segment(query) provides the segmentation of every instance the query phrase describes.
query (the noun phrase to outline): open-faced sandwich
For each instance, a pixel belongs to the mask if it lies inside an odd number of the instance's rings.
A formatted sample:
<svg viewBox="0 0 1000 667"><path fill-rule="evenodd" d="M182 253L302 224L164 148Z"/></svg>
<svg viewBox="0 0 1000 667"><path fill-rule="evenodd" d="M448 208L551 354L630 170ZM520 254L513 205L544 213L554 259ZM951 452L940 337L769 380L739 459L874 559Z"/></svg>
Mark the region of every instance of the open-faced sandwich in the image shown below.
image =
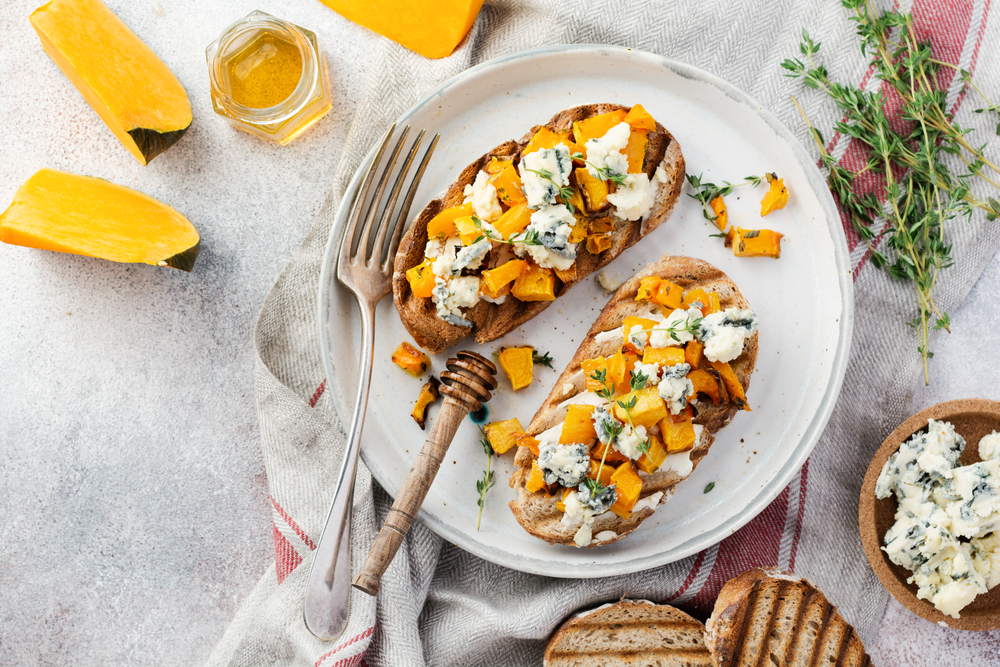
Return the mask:
<svg viewBox="0 0 1000 667"><path fill-rule="evenodd" d="M639 105L630 108L612 104L595 104L566 109L519 140L502 143L465 168L450 188L424 208L402 239L395 264L393 286L394 300L402 321L419 346L434 354L473 334L478 343L491 342L535 316L575 284L606 265L668 218L679 196L686 171L681 150L674 137Z"/></svg>
<svg viewBox="0 0 1000 667"><path fill-rule="evenodd" d="M523 435L515 460L518 467L509 482L519 495L509 505L520 524L531 534L549 542L588 547L612 543L631 532L673 494L675 485L687 478L709 450L714 433L729 423L739 409L749 409L745 395L757 355L757 318L738 288L723 272L700 260L684 257L666 257L650 265L622 285L607 304Z"/></svg>

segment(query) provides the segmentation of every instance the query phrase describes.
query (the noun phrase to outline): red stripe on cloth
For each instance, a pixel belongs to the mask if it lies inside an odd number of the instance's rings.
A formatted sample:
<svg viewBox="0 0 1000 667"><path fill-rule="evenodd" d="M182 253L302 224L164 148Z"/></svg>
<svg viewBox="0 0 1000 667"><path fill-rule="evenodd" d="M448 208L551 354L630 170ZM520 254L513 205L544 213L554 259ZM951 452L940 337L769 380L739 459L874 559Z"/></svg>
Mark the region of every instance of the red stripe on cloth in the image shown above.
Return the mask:
<svg viewBox="0 0 1000 667"><path fill-rule="evenodd" d="M797 511L797 520L790 552L789 563L789 571L794 572L798 546L800 538L806 504L807 486L809 460L807 459L800 472L799 504Z"/></svg>
<svg viewBox="0 0 1000 667"><path fill-rule="evenodd" d="M315 663L315 667L319 667L322 662L342 649L370 636L373 632L375 626L373 626L338 646L334 649L321 656ZM364 653L362 653L344 660L356 659L360 663ZM344 661L341 661L330 666L335 667L342 664Z"/></svg>
<svg viewBox="0 0 1000 667"><path fill-rule="evenodd" d="M273 536L275 544L275 556L277 581L278 585L282 584L285 578L301 564L303 560L301 556L282 534L276 525L277 524L273 524Z"/></svg>
<svg viewBox="0 0 1000 667"><path fill-rule="evenodd" d="M675 599L683 595L696 578L703 564L705 557L706 550L699 552L690 572L680 587L671 595L665 600L667 601Z"/></svg>
<svg viewBox="0 0 1000 667"><path fill-rule="evenodd" d="M315 407L316 404L325 391L326 387L326 379L324 379L318 387L311 398L309 402L309 407Z"/></svg>
<svg viewBox="0 0 1000 667"><path fill-rule="evenodd" d="M981 22L977 34L976 43L973 50L968 71L971 73L974 72L976 65L978 61L978 57L986 26L991 2L991 0L985 0L983 8L983 12ZM968 88L965 88L957 97L955 103L950 111L953 114L957 112L968 92Z"/></svg>
<svg viewBox="0 0 1000 667"><path fill-rule="evenodd" d="M274 507L278 513L311 550L316 550L316 545L309 537L298 525L291 517L276 501L271 495L270 499Z"/></svg>
<svg viewBox="0 0 1000 667"><path fill-rule="evenodd" d="M789 491L786 487L769 506L732 536L721 543L714 566L701 590L694 597L688 605L697 612L706 613L710 612L719 591L724 583L738 574L755 567L775 566L778 561L781 540L784 530L788 508Z"/></svg>

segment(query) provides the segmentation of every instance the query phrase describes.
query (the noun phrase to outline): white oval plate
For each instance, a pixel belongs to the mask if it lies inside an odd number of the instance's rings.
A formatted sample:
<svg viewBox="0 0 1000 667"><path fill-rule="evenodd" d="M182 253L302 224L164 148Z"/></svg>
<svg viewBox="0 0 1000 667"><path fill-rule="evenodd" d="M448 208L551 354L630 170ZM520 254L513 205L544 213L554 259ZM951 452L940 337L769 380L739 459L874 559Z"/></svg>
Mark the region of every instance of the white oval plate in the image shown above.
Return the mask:
<svg viewBox="0 0 1000 667"><path fill-rule="evenodd" d="M441 140L414 200L411 219L473 160L507 139L519 139L532 125L543 124L563 108L598 102L641 104L678 139L689 171L717 183L775 170L792 193L788 206L761 219L758 206L767 186L740 188L727 198L731 223L748 228L768 227L785 234L781 259L733 257L695 202L684 193L670 220L606 268L609 275L622 280L665 253L699 257L721 268L737 283L759 316L759 357L748 395L753 411L741 413L719 434L710 453L674 496L629 537L607 547L587 550L551 545L532 537L517 524L507 504L515 496L507 483L513 468L513 452L493 461L497 484L488 494L480 531L475 528L478 510L475 483L487 465L476 425L467 419L462 425L419 514L419 519L447 540L487 560L522 571L558 577L594 577L633 572L677 560L711 546L736 531L767 506L806 460L827 422L843 381L853 324L853 290L845 238L832 199L816 166L791 133L753 99L719 78L683 63L623 48L593 45L549 47L515 54L474 67L441 86L397 121L441 134ZM408 414L423 382L405 374L389 360L397 344L410 339L389 298L378 307L374 372L361 456L379 483L395 498L425 437ZM553 355L555 371L536 366L534 384L515 394L504 376L490 405L490 420L517 417L526 426L608 298L592 278L578 285L531 322L491 344L478 346L472 340L432 359L435 374L443 370L446 358L462 347L490 356L502 345L530 344ZM335 280L334 263L347 213L342 206L327 247L320 287L320 341L330 390L346 428L357 386L360 321L354 298ZM371 153L353 180L343 201L351 202Z"/></svg>

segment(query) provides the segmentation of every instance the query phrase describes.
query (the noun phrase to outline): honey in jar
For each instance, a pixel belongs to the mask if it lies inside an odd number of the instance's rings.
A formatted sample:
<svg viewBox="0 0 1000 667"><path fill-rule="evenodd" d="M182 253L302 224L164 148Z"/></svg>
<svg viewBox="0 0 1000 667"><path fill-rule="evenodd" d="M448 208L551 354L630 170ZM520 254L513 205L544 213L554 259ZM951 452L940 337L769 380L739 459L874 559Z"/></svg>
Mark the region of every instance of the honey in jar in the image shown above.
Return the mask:
<svg viewBox="0 0 1000 667"><path fill-rule="evenodd" d="M256 10L228 28L206 51L209 66L214 110L237 128L284 145L298 136L329 111L332 105L325 59L318 47L314 33Z"/></svg>

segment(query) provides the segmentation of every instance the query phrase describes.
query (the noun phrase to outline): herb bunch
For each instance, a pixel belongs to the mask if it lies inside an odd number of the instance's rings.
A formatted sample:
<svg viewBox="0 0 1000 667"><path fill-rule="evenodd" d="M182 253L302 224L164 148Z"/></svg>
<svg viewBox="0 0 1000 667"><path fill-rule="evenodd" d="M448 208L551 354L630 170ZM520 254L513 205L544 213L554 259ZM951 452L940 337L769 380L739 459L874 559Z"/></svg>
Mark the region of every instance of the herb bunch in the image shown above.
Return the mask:
<svg viewBox="0 0 1000 667"><path fill-rule="evenodd" d="M1000 216L1000 204L993 196L982 200L970 191L973 183L982 180L998 189L999 168L984 155L983 148L969 143L969 130L958 125L946 107L947 91L937 87L937 76L943 67L951 68L982 95L966 71L934 58L930 44L917 39L911 15L895 11L876 12L869 0L842 0L842 5L852 12L864 53L871 57L876 76L900 98L903 129L895 128L884 110L887 99L884 89L869 92L832 81L825 66L817 58L820 47L803 29L799 58L786 59L782 65L789 77L800 79L806 86L825 92L844 113L844 119L834 124L835 130L864 144L869 149L866 165L854 173L838 163L825 149L823 136L810 122L793 96L793 100L808 125L828 174L828 186L854 229L869 248L872 264L897 280L914 283L916 315L908 324L916 329L925 381L929 385L928 360L934 356L928 344L931 330L950 329L949 315L938 308L933 295L941 271L954 264L945 232L947 223L961 216L969 219L977 208L985 213L988 221ZM885 175L885 203L873 193L859 194L854 183L865 171ZM987 105L976 112L997 112L998 107L983 96ZM945 161L947 156L958 167L954 172Z"/></svg>

